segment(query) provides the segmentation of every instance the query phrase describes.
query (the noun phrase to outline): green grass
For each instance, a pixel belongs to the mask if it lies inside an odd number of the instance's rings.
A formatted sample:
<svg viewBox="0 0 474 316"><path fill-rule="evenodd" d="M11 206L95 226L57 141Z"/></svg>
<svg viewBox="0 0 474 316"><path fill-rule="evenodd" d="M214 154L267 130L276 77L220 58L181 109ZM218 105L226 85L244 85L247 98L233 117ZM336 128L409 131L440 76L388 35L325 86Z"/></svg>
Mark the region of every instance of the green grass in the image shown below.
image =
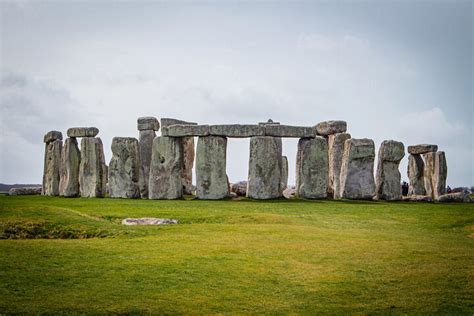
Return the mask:
<svg viewBox="0 0 474 316"><path fill-rule="evenodd" d="M474 314L474 204L451 204L284 200L270 201L167 201L51 198L38 196L28 197L0 197L0 266L0 313L75 313L172 314L261 313L336 314L345 313ZM119 221L126 217L146 217L178 218L180 225L153 227L122 226Z"/></svg>

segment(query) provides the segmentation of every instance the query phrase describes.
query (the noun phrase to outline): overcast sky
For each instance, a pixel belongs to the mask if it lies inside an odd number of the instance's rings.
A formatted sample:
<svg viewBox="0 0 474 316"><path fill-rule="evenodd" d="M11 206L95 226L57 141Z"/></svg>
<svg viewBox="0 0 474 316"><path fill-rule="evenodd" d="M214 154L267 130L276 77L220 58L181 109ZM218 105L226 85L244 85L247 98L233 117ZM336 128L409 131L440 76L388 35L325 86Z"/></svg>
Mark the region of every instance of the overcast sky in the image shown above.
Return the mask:
<svg viewBox="0 0 474 316"><path fill-rule="evenodd" d="M448 184L452 186L474 185L473 116L473 6L471 1L277 2L206 2L186 2L40 1L0 2L1 15L0 96L0 183L41 183L44 146L41 139L48 130L61 130L64 136L68 126L97 126L104 144L107 163L111 156L110 145L113 136L137 136L136 117L143 116L170 117L202 123L256 123L271 118L284 124L311 126L328 119L346 119L352 138L374 138L377 150L383 139L401 140L406 146L419 143L435 143L446 153L448 164ZM249 139L229 139L227 168L231 182L247 179ZM284 152L290 163L290 183L294 183L297 139L284 140ZM400 166L402 178L406 179L407 155Z"/></svg>

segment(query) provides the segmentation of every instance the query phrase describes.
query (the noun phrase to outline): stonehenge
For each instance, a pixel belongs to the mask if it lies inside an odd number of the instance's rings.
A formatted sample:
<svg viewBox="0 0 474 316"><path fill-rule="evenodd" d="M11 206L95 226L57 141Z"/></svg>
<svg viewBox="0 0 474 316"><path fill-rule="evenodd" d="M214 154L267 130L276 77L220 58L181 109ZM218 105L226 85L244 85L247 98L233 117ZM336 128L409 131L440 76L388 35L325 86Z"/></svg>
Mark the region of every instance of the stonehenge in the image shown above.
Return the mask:
<svg viewBox="0 0 474 316"><path fill-rule="evenodd" d="M180 199L187 195L195 195L197 199L214 200L246 195L250 199L270 199L281 198L288 187L289 166L287 157L282 155L282 138L298 138L295 170L296 186L292 189L297 197L308 199L323 199L328 198L423 201L442 201L461 200L446 195L447 165L445 153L432 144L408 145L408 167L407 174L409 179L408 196L402 198L399 165L405 154L405 146L400 142L392 140L383 140L378 151L376 172L374 176L375 146L372 139L354 139L347 131L347 122L335 120L321 122L311 127L286 125L270 120L253 124L232 124L204 125L171 118L162 118L161 122L155 117L147 116L137 118L138 137L114 137L111 146L112 155L109 166L106 165L102 141L98 136L99 130L94 127L72 127L67 130L67 138L64 142L60 131L50 131L44 135L45 148L42 195L70 197L103 197L107 195L114 198ZM227 142L233 138L249 138L248 178L230 186L227 174ZM196 186L193 185L193 166L196 158ZM194 137L198 137L195 151ZM161 127L161 136L157 135ZM81 138L80 147L77 138Z"/></svg>

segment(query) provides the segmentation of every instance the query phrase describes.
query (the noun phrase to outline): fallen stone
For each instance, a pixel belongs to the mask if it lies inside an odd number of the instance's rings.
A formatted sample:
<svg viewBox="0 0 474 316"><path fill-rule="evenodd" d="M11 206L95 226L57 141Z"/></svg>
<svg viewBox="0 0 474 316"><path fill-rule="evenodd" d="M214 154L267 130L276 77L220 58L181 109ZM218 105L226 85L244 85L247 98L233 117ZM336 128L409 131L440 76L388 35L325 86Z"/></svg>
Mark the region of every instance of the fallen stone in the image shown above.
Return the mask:
<svg viewBox="0 0 474 316"><path fill-rule="evenodd" d="M76 127L72 128L67 129L67 133L68 137L94 137L98 135L99 131L99 129L95 127Z"/></svg>
<svg viewBox="0 0 474 316"><path fill-rule="evenodd" d="M317 137L313 139L301 138L298 143L296 169L296 196L309 199L322 199L327 197L328 185L328 147L327 140L322 137Z"/></svg>
<svg viewBox="0 0 474 316"><path fill-rule="evenodd" d="M351 138L351 135L348 133L336 133L328 136L328 169L329 173L328 180L328 195L334 198L340 197L340 173L342 162L343 155L344 151L344 144L346 140Z"/></svg>
<svg viewBox="0 0 474 316"><path fill-rule="evenodd" d="M67 138L64 143L62 150L61 158L60 179L59 187L60 195L66 197L74 197L79 196L80 192L79 185L79 171L80 165L81 155L76 138Z"/></svg>
<svg viewBox="0 0 474 316"><path fill-rule="evenodd" d="M350 199L372 199L375 193L374 170L374 166L375 148L373 140L369 139L349 139L345 141L343 159L341 167L340 182L340 197Z"/></svg>
<svg viewBox="0 0 474 316"><path fill-rule="evenodd" d="M247 197L255 199L267 199L278 198L282 196L281 182L282 160L282 143L281 138L266 136L256 136L251 138L250 143L249 175L248 180Z"/></svg>
<svg viewBox="0 0 474 316"><path fill-rule="evenodd" d="M162 136L173 137L199 136L209 136L209 125L172 125L168 126L163 126L162 129Z"/></svg>
<svg viewBox="0 0 474 316"><path fill-rule="evenodd" d="M178 224L178 220L173 219L153 218L127 218L123 220L122 219L122 224L131 226L132 225L161 225Z"/></svg>
<svg viewBox="0 0 474 316"><path fill-rule="evenodd" d="M414 202L433 202L433 201L432 197L424 195L412 195L410 196L403 196L402 199L403 201Z"/></svg>
<svg viewBox="0 0 474 316"><path fill-rule="evenodd" d="M205 136L198 139L196 159L196 195L198 199L222 199L229 196L229 189L226 171L226 158L227 140L225 137L213 136Z"/></svg>
<svg viewBox="0 0 474 316"><path fill-rule="evenodd" d="M283 197L287 199L291 199L296 197L296 189L293 187L289 187L283 190Z"/></svg>
<svg viewBox="0 0 474 316"><path fill-rule="evenodd" d="M160 124L157 118L153 117L139 117L137 120L137 128L139 131L148 130L158 131L160 127Z"/></svg>
<svg viewBox="0 0 474 316"><path fill-rule="evenodd" d="M105 197L107 177L104 153L103 148L103 144L100 138L96 137L84 137L81 141L81 154L79 174L80 193L82 197Z"/></svg>
<svg viewBox="0 0 474 316"><path fill-rule="evenodd" d="M461 192L453 193L443 194L438 197L438 201L441 202L464 202L468 203L473 201L472 200L469 192L463 191L465 192Z"/></svg>
<svg viewBox="0 0 474 316"><path fill-rule="evenodd" d="M386 140L381 143L378 155L378 161L376 175L376 193L375 198L381 200L388 200L390 201L402 199L401 182L401 175L399 171L399 164L404 155L404 147L403 143L392 140Z"/></svg>
<svg viewBox="0 0 474 316"><path fill-rule="evenodd" d="M247 190L247 181L239 181L239 182L231 184L230 187L230 191L235 193L239 196L246 196Z"/></svg>
<svg viewBox="0 0 474 316"><path fill-rule="evenodd" d="M422 154L430 152L435 152L438 150L438 146L437 145L429 144L418 144L420 145L416 145L408 146L408 153L413 154Z"/></svg>
<svg viewBox="0 0 474 316"><path fill-rule="evenodd" d="M51 131L45 134L43 140L45 141L43 142L47 144L49 143L57 140L61 140L63 139L62 134L60 131Z"/></svg>
<svg viewBox="0 0 474 316"><path fill-rule="evenodd" d="M313 138L316 136L313 127L306 127L294 126L275 124L265 124L265 135L268 136L282 137L305 138Z"/></svg>
<svg viewBox="0 0 474 316"><path fill-rule="evenodd" d="M108 169L109 196L112 198L140 198L140 192L139 179L140 173L139 144L137 139L129 137L114 137L112 140L111 150L112 148L112 157Z"/></svg>
<svg viewBox="0 0 474 316"><path fill-rule="evenodd" d="M198 125L197 123L193 122L189 122L172 118L163 118L162 117L161 122L162 127L167 127L173 125Z"/></svg>
<svg viewBox="0 0 474 316"><path fill-rule="evenodd" d="M315 128L316 132L317 135L326 136L333 134L339 133L343 133L347 131L347 124L345 121L331 120L330 121L326 121L318 123L314 128Z"/></svg>
<svg viewBox="0 0 474 316"><path fill-rule="evenodd" d="M152 152L153 141L156 136L155 130L140 130L139 133L139 141L140 163L140 176L139 181L141 198L148 199L148 186L151 160Z"/></svg>
<svg viewBox="0 0 474 316"><path fill-rule="evenodd" d="M422 157L418 154L410 154L408 158L408 168L407 173L409 180L409 188L408 195L411 196L411 195L422 196L426 195L426 192L423 179L424 163Z"/></svg>
<svg viewBox="0 0 474 316"><path fill-rule="evenodd" d="M153 144L152 156L150 168L149 187L149 199L177 199L182 198L183 194L182 178L183 158L182 138L161 136L154 139Z"/></svg>
<svg viewBox="0 0 474 316"><path fill-rule="evenodd" d="M288 160L286 156L282 156L282 163L281 182L281 190L283 190L287 188L288 178Z"/></svg>
<svg viewBox="0 0 474 316"><path fill-rule="evenodd" d="M47 142L45 145L44 168L43 177L43 187L42 194L49 196L59 196L59 191L60 173L61 163L62 141L63 140L57 139L56 140Z"/></svg>
<svg viewBox="0 0 474 316"><path fill-rule="evenodd" d="M209 125L209 131L210 135L227 137L240 138L258 136L265 136L265 127L260 125L249 125L233 124L231 125Z"/></svg>
<svg viewBox="0 0 474 316"><path fill-rule="evenodd" d="M18 187L16 188L11 188L9 191L9 195L13 196L18 195L40 195L42 192L42 187Z"/></svg>

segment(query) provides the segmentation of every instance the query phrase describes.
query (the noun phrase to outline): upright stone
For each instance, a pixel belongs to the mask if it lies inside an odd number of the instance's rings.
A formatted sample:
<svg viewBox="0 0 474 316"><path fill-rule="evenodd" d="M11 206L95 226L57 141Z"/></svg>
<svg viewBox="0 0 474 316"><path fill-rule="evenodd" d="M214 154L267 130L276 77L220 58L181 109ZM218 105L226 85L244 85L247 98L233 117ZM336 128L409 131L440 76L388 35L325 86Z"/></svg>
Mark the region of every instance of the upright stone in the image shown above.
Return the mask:
<svg viewBox="0 0 474 316"><path fill-rule="evenodd" d="M62 136L61 132L57 131L49 131L44 137L45 146L44 165L42 192L43 195L54 196L58 196L59 194L60 173L61 163L62 141Z"/></svg>
<svg viewBox="0 0 474 316"><path fill-rule="evenodd" d="M177 199L182 198L183 194L182 176L183 160L182 138L161 136L155 138L153 142L152 157L150 166L149 189L149 199Z"/></svg>
<svg viewBox="0 0 474 316"><path fill-rule="evenodd" d="M109 193L110 197L115 198L140 198L140 192L139 182L140 170L139 145L137 139L129 137L113 137L111 148L112 150L112 157L108 167Z"/></svg>
<svg viewBox="0 0 474 316"><path fill-rule="evenodd" d="M288 184L288 160L286 156L282 156L282 166L281 185L281 189L282 191L286 189Z"/></svg>
<svg viewBox="0 0 474 316"><path fill-rule="evenodd" d="M81 139L81 158L79 172L80 193L82 197L104 197L106 190L106 183L107 178L105 160L102 141L97 137L86 137Z"/></svg>
<svg viewBox="0 0 474 316"><path fill-rule="evenodd" d="M374 168L375 148L373 140L369 139L349 139L345 141L343 158L340 177L340 197L351 199L372 199L375 193L374 172Z"/></svg>
<svg viewBox="0 0 474 316"><path fill-rule="evenodd" d="M229 188L227 180L226 167L226 160L227 138L218 136L204 136L198 138L196 161L196 194L199 199L223 199L229 195Z"/></svg>
<svg viewBox="0 0 474 316"><path fill-rule="evenodd" d="M247 191L247 197L255 199L267 199L278 198L282 196L281 180L282 162L282 143L281 138L279 138L268 136L256 136L251 138L250 143L249 173Z"/></svg>
<svg viewBox="0 0 474 316"><path fill-rule="evenodd" d="M433 183L434 193L434 198L438 201L440 196L445 194L446 192L447 169L447 164L445 154L442 150L436 153L435 162L434 179Z"/></svg>
<svg viewBox="0 0 474 316"><path fill-rule="evenodd" d="M61 167L59 188L60 190L60 195L66 197L74 197L79 196L79 172L81 155L76 138L67 138L64 143L61 156Z"/></svg>
<svg viewBox="0 0 474 316"><path fill-rule="evenodd" d="M151 159L153 140L156 136L155 131L158 131L160 127L159 121L154 117L139 117L137 120L137 128L139 131L139 142L140 164L140 175L139 180L140 190L140 194L142 198L148 198L148 194L149 172Z"/></svg>
<svg viewBox="0 0 474 316"><path fill-rule="evenodd" d="M328 195L336 198L340 196L340 173L342 162L343 155L344 151L344 144L346 140L351 138L351 135L348 133L337 133L335 134L328 135L328 161L329 159L328 168L329 172L328 181Z"/></svg>
<svg viewBox="0 0 474 316"><path fill-rule="evenodd" d="M327 197L328 185L328 147L327 140L322 137L317 137L313 139L303 138L299 140L297 153L296 188L296 196L309 199L322 199Z"/></svg>
<svg viewBox="0 0 474 316"><path fill-rule="evenodd" d="M408 168L407 173L409 180L409 188L408 195L410 196L414 195L418 196L424 196L426 193L423 176L424 167L424 163L422 158L420 154L410 154L408 158Z"/></svg>
<svg viewBox="0 0 474 316"><path fill-rule="evenodd" d="M378 162L376 174L376 198L382 200L402 200L401 183L401 175L399 171L399 164L401 160L405 155L403 143L391 140L386 140L381 143L378 155Z"/></svg>
<svg viewBox="0 0 474 316"><path fill-rule="evenodd" d="M424 162L423 179L424 186L426 193L426 195L431 197L434 198L434 181L433 177L434 177L435 164L436 152L429 152L422 154Z"/></svg>

